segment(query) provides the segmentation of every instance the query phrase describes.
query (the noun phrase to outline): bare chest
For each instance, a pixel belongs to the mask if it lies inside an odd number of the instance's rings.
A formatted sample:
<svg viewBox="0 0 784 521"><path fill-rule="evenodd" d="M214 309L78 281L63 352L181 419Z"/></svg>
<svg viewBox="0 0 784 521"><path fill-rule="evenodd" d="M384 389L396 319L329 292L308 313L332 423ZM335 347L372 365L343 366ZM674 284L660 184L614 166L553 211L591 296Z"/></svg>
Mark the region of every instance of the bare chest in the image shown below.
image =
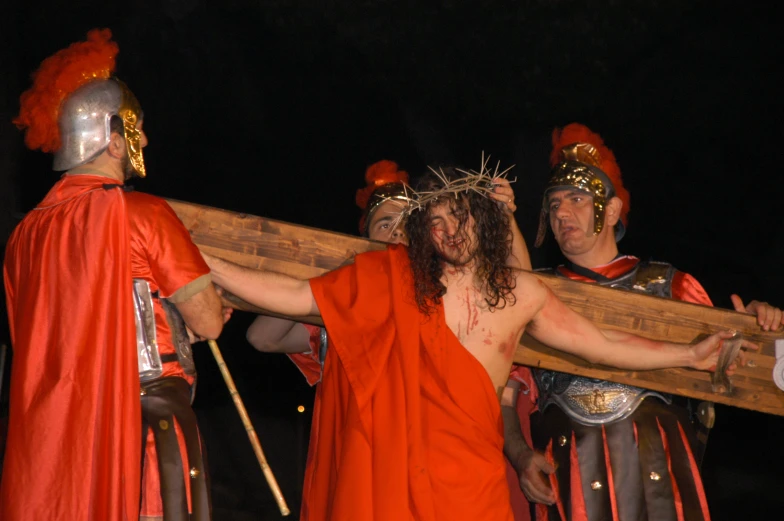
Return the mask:
<svg viewBox="0 0 784 521"><path fill-rule="evenodd" d="M511 316L512 306L492 310L481 292L471 286L449 289L443 300L447 325L463 346L488 368L510 364L522 330L519 324Z"/></svg>

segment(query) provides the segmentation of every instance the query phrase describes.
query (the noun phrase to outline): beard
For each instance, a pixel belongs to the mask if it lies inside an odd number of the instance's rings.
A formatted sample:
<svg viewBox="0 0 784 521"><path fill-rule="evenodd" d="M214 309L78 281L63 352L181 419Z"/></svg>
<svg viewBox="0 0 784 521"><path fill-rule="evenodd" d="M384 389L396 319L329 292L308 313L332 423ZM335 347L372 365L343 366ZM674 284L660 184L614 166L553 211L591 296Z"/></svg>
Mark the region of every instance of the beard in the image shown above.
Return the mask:
<svg viewBox="0 0 784 521"><path fill-rule="evenodd" d="M136 172L132 165L129 157L127 153L122 157L121 167L123 172L124 178L124 182L130 179L136 175Z"/></svg>
<svg viewBox="0 0 784 521"><path fill-rule="evenodd" d="M462 238L460 243L456 245L450 246L449 243L443 245L442 248L436 248L437 255L445 263L457 268L462 268L472 263L476 256L478 248L474 242L467 238Z"/></svg>

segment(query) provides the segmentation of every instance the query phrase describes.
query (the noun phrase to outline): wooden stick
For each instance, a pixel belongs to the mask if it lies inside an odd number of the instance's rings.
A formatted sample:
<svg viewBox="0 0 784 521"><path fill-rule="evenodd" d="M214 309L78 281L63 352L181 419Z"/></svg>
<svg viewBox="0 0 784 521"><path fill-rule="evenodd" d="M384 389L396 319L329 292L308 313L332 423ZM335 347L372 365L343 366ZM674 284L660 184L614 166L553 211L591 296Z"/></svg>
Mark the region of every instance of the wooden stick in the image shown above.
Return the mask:
<svg viewBox="0 0 784 521"><path fill-rule="evenodd" d="M216 341L212 340L208 340L208 344L217 363L237 409L247 433L256 456L270 488L274 496L280 510L282 516L288 516L290 512L279 486L273 473L267 462L257 435L240 396L237 390L232 377L226 365Z"/></svg>

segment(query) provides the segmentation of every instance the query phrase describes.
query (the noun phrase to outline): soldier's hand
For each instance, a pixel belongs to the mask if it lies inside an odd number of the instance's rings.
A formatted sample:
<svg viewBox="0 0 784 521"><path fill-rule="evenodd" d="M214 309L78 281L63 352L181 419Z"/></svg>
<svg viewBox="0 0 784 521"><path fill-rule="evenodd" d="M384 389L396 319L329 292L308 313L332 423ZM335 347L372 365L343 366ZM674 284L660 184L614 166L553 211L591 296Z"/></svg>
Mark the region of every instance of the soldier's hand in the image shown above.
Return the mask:
<svg viewBox="0 0 784 521"><path fill-rule="evenodd" d="M771 305L766 302L760 302L753 299L748 305L744 306L740 297L736 294L732 294L730 297L736 312L752 314L756 316L758 325L765 331L777 331L784 323L784 315L780 309Z"/></svg>
<svg viewBox="0 0 784 521"><path fill-rule="evenodd" d="M492 180L495 186L494 193L490 194L490 197L494 199L510 214L516 211L514 192L508 180L502 177L498 177Z"/></svg>
<svg viewBox="0 0 784 521"><path fill-rule="evenodd" d="M532 502L541 503L550 505L555 503L556 499L549 483L549 475L555 472L555 467L549 463L541 453L534 451L530 451L525 456L519 467L519 481L521 489L528 500Z"/></svg>

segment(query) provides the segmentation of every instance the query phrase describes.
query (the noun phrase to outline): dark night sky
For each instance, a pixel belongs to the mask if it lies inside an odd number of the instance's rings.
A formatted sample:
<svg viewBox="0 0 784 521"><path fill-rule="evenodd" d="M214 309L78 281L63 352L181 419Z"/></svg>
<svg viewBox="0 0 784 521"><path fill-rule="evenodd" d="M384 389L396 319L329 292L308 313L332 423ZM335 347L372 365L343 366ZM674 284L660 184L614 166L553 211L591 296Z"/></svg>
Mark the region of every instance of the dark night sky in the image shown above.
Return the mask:
<svg viewBox="0 0 784 521"><path fill-rule="evenodd" d="M530 243L533 239L553 127L579 120L600 133L616 154L632 199L629 233L620 246L625 252L671 262L700 279L717 306L730 307L729 293L784 305L784 281L777 273L784 235L775 212L780 195L781 101L777 70L782 62L780 13L752 4L680 0L416 2L334 0L330 2L149 0L110 3L40 1L6 2L1 9L2 69L0 108L2 241L14 225L14 215L31 209L56 179L48 156L24 149L20 135L10 123L30 74L41 60L95 27L110 27L120 47L117 72L136 93L144 108L149 178L135 183L138 189L159 195L355 234L359 212L352 202L366 166L382 158L393 159L415 176L429 164L455 161L477 168L482 150L514 168L518 221ZM272 466L291 505L295 507L310 419L295 412L296 404L312 402L312 393L285 358L256 354L242 338L250 316L237 316L226 328L224 354L250 407ZM751 520L784 506L778 487L783 419L720 406L704 469L714 520L728 519L742 507ZM218 520L274 518L275 509L229 400L206 350L201 350L198 408L213 468L213 492ZM552 246L533 253L535 267L559 260Z"/></svg>

